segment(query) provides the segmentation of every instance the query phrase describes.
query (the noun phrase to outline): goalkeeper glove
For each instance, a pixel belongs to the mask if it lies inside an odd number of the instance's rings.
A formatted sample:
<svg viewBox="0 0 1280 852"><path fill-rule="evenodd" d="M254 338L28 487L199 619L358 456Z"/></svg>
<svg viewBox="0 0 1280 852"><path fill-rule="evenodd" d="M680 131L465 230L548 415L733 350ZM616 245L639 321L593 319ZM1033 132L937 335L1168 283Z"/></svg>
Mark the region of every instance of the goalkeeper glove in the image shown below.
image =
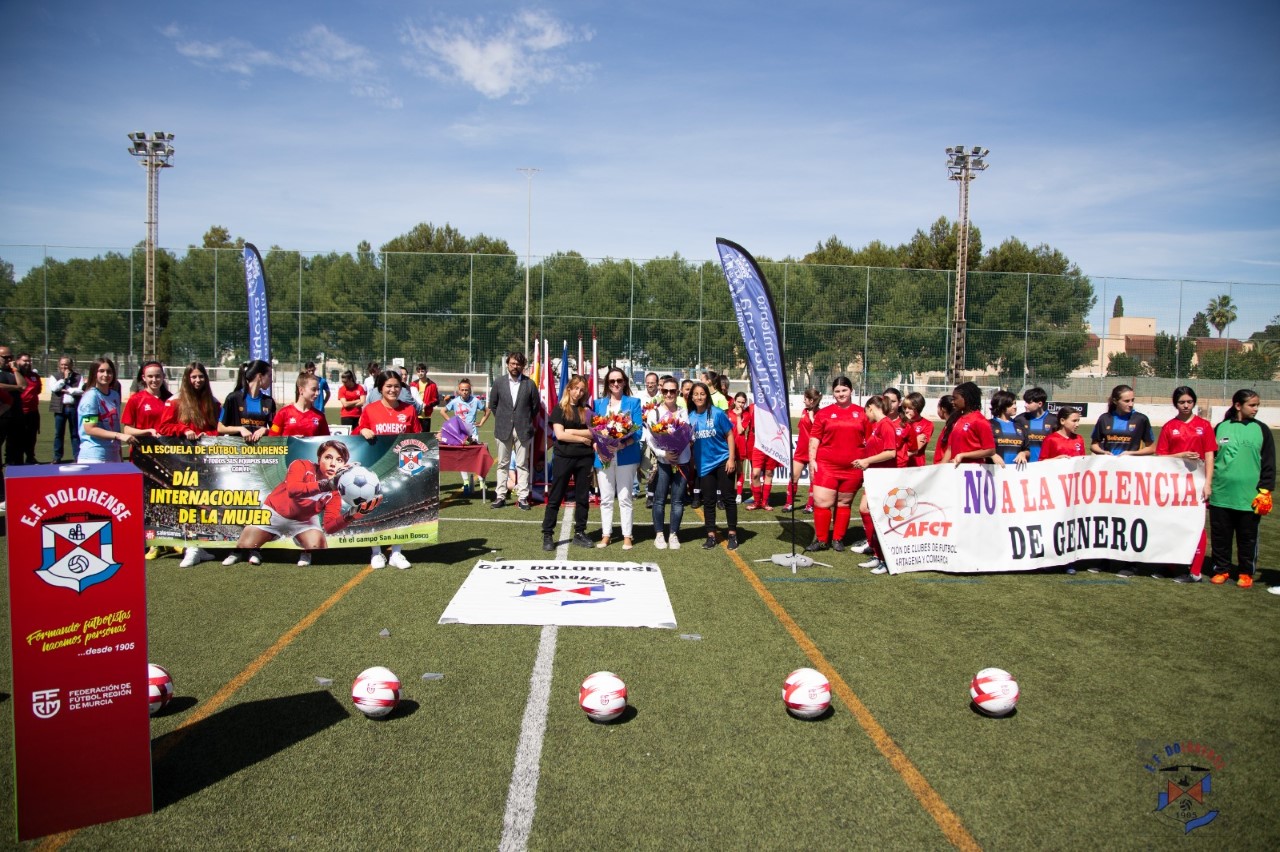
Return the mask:
<svg viewBox="0 0 1280 852"><path fill-rule="evenodd" d="M1252 508L1254 512L1260 516L1265 516L1271 512L1273 504L1273 500L1270 491L1266 489L1259 489L1259 492L1252 502Z"/></svg>

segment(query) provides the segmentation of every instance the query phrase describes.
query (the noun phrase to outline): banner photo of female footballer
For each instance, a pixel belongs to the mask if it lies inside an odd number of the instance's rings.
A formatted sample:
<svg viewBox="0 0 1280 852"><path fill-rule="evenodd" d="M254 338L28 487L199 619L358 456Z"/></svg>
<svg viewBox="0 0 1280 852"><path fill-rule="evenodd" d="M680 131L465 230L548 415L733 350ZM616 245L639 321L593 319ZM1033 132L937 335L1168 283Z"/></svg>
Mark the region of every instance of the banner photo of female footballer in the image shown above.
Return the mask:
<svg viewBox="0 0 1280 852"><path fill-rule="evenodd" d="M145 527L148 544L177 546L197 544L208 548L255 547L317 550L326 548L397 544L424 545L438 542L439 481L439 449L434 435L409 433L368 439L358 436L330 436L307 438L265 438L253 445L233 437L203 437L196 443L179 438L141 439L131 454L132 463L144 473Z"/></svg>

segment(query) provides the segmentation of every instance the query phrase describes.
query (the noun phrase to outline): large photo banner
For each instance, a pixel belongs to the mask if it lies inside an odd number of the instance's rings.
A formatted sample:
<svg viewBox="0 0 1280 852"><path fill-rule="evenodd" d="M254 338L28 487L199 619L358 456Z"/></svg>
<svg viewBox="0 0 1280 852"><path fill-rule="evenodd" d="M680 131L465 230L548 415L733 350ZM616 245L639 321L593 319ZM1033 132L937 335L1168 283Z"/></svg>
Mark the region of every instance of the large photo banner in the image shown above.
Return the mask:
<svg viewBox="0 0 1280 852"><path fill-rule="evenodd" d="M1068 565L1078 560L1102 559L1145 564L1190 564L1205 524L1204 465L1176 458L1095 456L1075 459L1059 458L1023 466L941 465L910 469L874 469L866 471L865 486L875 527L891 574L919 571L966 573L1020 571Z"/></svg>
<svg viewBox="0 0 1280 852"><path fill-rule="evenodd" d="M180 438L141 439L130 459L145 475L145 529L149 544L178 546L235 547L247 526L267 531L274 537L265 547L315 549L392 544L427 545L438 541L439 487L439 449L435 436L426 434L407 434L366 439L359 436L330 436L310 438L265 438L253 445L231 437L205 437L194 443Z"/></svg>

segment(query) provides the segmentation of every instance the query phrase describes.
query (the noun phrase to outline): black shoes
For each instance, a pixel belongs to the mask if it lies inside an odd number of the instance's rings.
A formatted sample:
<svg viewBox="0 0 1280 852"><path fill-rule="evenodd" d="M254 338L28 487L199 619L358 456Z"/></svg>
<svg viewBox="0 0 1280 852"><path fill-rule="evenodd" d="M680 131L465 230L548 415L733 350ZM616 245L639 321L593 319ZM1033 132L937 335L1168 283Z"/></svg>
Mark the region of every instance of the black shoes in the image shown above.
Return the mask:
<svg viewBox="0 0 1280 852"><path fill-rule="evenodd" d="M831 549L837 552L844 552L846 549L846 547L841 540L837 539L833 539L831 542Z"/></svg>
<svg viewBox="0 0 1280 852"><path fill-rule="evenodd" d="M806 552L816 552L826 550L829 546L827 542L825 542L815 539L805 548Z"/></svg>
<svg viewBox="0 0 1280 852"><path fill-rule="evenodd" d="M519 500L518 503L518 509L525 511L531 511L531 505L528 500Z"/></svg>
<svg viewBox="0 0 1280 852"><path fill-rule="evenodd" d="M594 543L583 533L576 533L573 538L572 543L577 546L587 548L594 548Z"/></svg>
<svg viewBox="0 0 1280 852"><path fill-rule="evenodd" d="M738 549L739 543L735 532L731 532L727 534L727 547L730 551Z"/></svg>
<svg viewBox="0 0 1280 852"><path fill-rule="evenodd" d="M554 552L556 545L551 534L544 534L542 549L546 552Z"/></svg>
<svg viewBox="0 0 1280 852"><path fill-rule="evenodd" d="M718 545L714 535L707 536L702 545L702 549L713 549Z"/></svg>
<svg viewBox="0 0 1280 852"><path fill-rule="evenodd" d="M500 509L504 508L507 504L506 498L497 498L491 505L491 509Z"/></svg>

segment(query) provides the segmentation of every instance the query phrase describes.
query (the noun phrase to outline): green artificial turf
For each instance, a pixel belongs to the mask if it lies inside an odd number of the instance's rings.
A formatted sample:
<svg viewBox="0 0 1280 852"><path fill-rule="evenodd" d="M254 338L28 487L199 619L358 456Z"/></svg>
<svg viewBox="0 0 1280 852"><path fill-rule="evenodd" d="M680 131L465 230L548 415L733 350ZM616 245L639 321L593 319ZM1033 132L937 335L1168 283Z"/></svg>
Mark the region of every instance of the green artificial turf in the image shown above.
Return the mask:
<svg viewBox="0 0 1280 852"><path fill-rule="evenodd" d="M820 555L834 566L791 571L755 561L788 549L784 515L742 512L742 558L981 846L991 849L1062 848L1147 849L1189 842L1231 849L1275 848L1280 835L1274 792L1280 788L1280 680L1272 644L1280 626L1280 598L1255 588L1067 574L870 576L853 553ZM329 550L304 570L278 551L261 567L208 563L183 571L173 555L148 563L149 657L174 673L178 697L154 722L156 814L84 829L69 839L67 849L496 848L502 835L504 809L540 631L538 627L439 625L436 620L478 558L540 559L539 512L492 511L478 499L461 501L457 478L443 476L442 545L407 551L415 569L373 571L205 720L178 731L210 698L366 565L367 549ZM655 551L646 513L637 506L637 549L625 556L661 564L678 621L678 629L560 628L530 849L545 850L601 845L629 848L943 848L950 844L839 697L830 716L806 723L786 716L779 695L787 672L812 663L725 551L698 549L698 514L686 512L685 549ZM1151 749L1182 742L1204 743L1225 755L1209 800L1221 816L1188 836L1154 812L1160 779L1143 768ZM402 707L382 722L364 719L349 702L349 685L362 668L388 665L404 682ZM627 681L632 709L616 724L593 725L576 705L577 686L587 674L606 668ZM969 709L968 681L985 666L1006 667L1019 679L1023 696L1015 714L992 720ZM1263 579L1276 584L1280 539L1274 516L1263 521ZM59 795L87 794L110 775L78 780ZM6 654L0 666L0 691L14 708ZM12 733L0 733L0 761L12 761ZM13 838L12 810L4 810L0 838ZM0 796L12 797L12 774L0 772ZM590 558L624 559L617 545Z"/></svg>

